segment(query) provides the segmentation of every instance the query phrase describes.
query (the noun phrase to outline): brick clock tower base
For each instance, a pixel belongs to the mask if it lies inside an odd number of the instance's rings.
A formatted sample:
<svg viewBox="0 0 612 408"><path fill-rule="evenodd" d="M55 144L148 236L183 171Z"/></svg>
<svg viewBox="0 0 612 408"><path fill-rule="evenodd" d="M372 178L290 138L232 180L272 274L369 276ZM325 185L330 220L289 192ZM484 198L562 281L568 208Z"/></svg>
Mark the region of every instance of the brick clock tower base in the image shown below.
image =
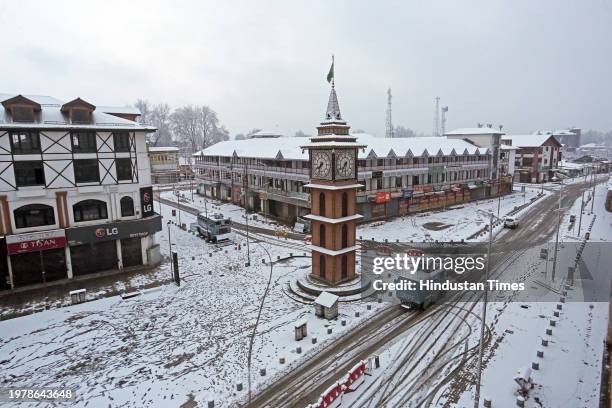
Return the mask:
<svg viewBox="0 0 612 408"><path fill-rule="evenodd" d="M332 86L325 119L317 128L319 133L310 139L310 143L301 148L309 150L310 176L310 183L304 186L310 190L311 206L311 213L305 217L311 221L312 231L312 266L311 277L332 285L353 279L355 275L356 253L356 224L363 217L356 213L356 191L363 186L357 183L357 162L358 150L367 147L357 143L356 137L349 135L349 127L341 116L334 86Z"/></svg>

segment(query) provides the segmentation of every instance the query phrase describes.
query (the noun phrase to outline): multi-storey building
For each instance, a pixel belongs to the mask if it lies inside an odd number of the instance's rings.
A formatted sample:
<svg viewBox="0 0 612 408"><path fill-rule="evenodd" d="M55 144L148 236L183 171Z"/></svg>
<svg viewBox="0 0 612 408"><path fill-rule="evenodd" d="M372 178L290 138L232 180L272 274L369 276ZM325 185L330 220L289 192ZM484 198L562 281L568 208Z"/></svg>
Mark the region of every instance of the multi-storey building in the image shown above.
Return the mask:
<svg viewBox="0 0 612 408"><path fill-rule="evenodd" d="M380 138L365 134L354 134L368 148L358 156L358 182L364 186L357 194L357 212L363 215L365 220L381 219L444 206L506 192L511 189L511 177L491 178L491 154L489 148L477 146L465 140L442 137ZM241 204L254 211L260 211L289 223L311 211L307 193L302 187L309 181L308 155L299 147L304 144L304 138L288 137L272 137L220 142L194 154L196 175L203 185L206 195L219 199Z"/></svg>
<svg viewBox="0 0 612 408"><path fill-rule="evenodd" d="M155 130L121 117L127 113L120 109L117 116L102 112L93 105L79 98L66 103L47 96L0 95L0 256L6 259L0 263L0 289L8 289L38 283L45 283L100 272L140 266L159 262L159 248L155 243L155 233L161 229L161 217L154 213L149 163L144 133Z"/></svg>
<svg viewBox="0 0 612 408"><path fill-rule="evenodd" d="M502 143L508 146L513 146L517 148L515 156L515 180L526 183L536 183L549 181L554 176L559 164L561 160L561 145L557 139L551 134L531 134L527 135L506 135L502 137Z"/></svg>
<svg viewBox="0 0 612 408"><path fill-rule="evenodd" d="M148 148L149 154L149 158L151 169L151 176L153 184L174 183L180 181L180 169L179 160L180 150L178 147L166 146L161 146L151 147Z"/></svg>

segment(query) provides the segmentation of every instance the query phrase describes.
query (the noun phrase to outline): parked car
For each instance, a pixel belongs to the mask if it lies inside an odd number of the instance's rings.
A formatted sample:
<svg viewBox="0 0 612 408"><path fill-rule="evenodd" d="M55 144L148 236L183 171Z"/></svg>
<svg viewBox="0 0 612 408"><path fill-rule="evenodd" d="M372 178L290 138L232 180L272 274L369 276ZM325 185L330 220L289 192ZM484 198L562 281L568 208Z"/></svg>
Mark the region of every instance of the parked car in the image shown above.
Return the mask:
<svg viewBox="0 0 612 408"><path fill-rule="evenodd" d="M518 219L516 217L510 216L506 216L504 219L504 227L507 228L511 228L513 229L518 227L519 223Z"/></svg>

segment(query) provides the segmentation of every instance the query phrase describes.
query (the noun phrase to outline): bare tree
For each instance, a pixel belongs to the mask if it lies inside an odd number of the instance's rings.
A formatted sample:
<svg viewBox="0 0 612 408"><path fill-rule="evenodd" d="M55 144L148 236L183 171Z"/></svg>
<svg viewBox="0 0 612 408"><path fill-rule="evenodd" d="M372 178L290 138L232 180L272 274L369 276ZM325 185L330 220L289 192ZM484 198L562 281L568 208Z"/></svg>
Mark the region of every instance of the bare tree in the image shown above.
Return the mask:
<svg viewBox="0 0 612 408"><path fill-rule="evenodd" d="M150 146L169 145L172 143L172 137L170 117L171 117L171 109L169 105L165 103L161 103L153 106L150 116L150 122L149 124L157 128L157 131L149 137Z"/></svg>
<svg viewBox="0 0 612 408"><path fill-rule="evenodd" d="M310 135L308 135L301 130L298 130L295 134L294 136L297 137L310 137Z"/></svg>
<svg viewBox="0 0 612 408"><path fill-rule="evenodd" d="M248 132L247 131L246 138L249 138L255 134L261 131L262 129L257 128L253 128L253 129Z"/></svg>
<svg viewBox="0 0 612 408"><path fill-rule="evenodd" d="M207 106L191 105L187 105L176 109L170 116L171 127L179 143L192 152L192 153L205 148L221 140L225 140L229 139L229 133L224 127L220 126L216 112Z"/></svg>
<svg viewBox="0 0 612 408"><path fill-rule="evenodd" d="M140 124L150 124L151 114L150 104L149 104L148 100L139 98L135 103L135 107L141 112L141 114L138 120Z"/></svg>

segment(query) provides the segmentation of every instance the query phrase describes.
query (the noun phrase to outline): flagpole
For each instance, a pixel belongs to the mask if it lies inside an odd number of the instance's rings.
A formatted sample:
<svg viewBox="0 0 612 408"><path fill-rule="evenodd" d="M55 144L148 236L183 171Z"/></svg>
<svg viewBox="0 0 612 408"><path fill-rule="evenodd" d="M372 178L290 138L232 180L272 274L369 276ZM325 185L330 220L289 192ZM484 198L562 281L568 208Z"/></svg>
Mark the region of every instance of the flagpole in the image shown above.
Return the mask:
<svg viewBox="0 0 612 408"><path fill-rule="evenodd" d="M335 65L334 54L332 54L332 65L334 72L333 71L332 82L332 88L336 87L335 86Z"/></svg>

